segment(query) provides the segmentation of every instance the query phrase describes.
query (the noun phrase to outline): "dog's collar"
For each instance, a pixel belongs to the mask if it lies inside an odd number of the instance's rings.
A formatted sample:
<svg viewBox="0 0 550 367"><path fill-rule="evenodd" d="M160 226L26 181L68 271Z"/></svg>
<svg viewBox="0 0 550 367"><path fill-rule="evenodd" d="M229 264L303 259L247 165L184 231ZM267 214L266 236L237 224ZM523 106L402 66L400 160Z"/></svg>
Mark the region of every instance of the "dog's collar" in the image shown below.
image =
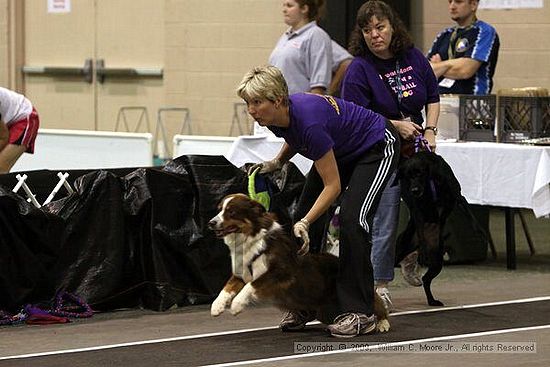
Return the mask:
<svg viewBox="0 0 550 367"><path fill-rule="evenodd" d="M248 269L252 278L253 278L253 263L261 256L265 253L265 247L263 247L257 253L253 255L248 265ZM271 228L270 228L265 232L264 237L268 236L271 232L276 231L281 229L281 227L275 223L274 223Z"/></svg>
<svg viewBox="0 0 550 367"><path fill-rule="evenodd" d="M253 279L253 263L261 256L265 253L265 250L262 250L255 254L254 255L251 259L248 265L248 269L251 276Z"/></svg>

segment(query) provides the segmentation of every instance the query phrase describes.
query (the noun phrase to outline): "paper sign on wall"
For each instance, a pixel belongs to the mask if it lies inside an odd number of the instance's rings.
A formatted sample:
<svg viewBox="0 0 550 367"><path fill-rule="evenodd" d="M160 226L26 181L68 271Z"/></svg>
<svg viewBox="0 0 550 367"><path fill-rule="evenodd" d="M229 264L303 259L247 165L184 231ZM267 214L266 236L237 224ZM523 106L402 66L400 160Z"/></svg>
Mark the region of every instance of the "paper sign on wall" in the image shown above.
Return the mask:
<svg viewBox="0 0 550 367"><path fill-rule="evenodd" d="M48 0L48 13L69 13L71 10L71 0Z"/></svg>
<svg viewBox="0 0 550 367"><path fill-rule="evenodd" d="M479 9L508 9L531 8L544 8L543 0L484 0L479 2Z"/></svg>

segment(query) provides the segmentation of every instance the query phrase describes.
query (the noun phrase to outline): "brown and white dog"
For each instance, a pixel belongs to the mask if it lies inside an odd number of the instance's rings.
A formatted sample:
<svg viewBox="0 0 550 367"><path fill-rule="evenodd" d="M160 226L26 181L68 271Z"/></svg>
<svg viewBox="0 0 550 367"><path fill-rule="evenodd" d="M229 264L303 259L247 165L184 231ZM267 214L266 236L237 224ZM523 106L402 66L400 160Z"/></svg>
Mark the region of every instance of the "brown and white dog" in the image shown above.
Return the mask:
<svg viewBox="0 0 550 367"><path fill-rule="evenodd" d="M338 270L338 258L328 253L297 255L297 245L275 219L273 214L267 212L262 205L243 194L235 194L224 197L219 206L220 211L208 224L210 229L215 230L217 237L223 237L225 244L229 247L232 260L232 275L211 306L211 315L218 316L228 307L233 315L240 314L248 304L259 302L270 302L284 311L303 311L315 312L319 320L326 323L332 322L331 310L336 310L336 282ZM389 331L388 315L381 299L375 294L375 313L377 317L377 328L379 332Z"/></svg>

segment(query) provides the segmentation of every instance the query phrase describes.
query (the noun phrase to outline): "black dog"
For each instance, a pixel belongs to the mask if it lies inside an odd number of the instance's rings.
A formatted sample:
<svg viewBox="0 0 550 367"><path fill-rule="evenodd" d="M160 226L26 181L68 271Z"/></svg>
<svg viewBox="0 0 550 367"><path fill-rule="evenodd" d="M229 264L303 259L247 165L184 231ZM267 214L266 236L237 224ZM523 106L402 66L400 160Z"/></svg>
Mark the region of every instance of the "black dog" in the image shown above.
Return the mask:
<svg viewBox="0 0 550 367"><path fill-rule="evenodd" d="M434 153L421 151L401 163L398 173L401 189L401 195L410 212L410 218L406 228L398 237L396 256L396 263L400 262L404 257L416 249L419 249L420 261L429 268L422 278L423 285L429 306L441 306L444 304L433 297L431 290L431 281L442 271L444 250L442 235L446 221L454 208L459 205L469 212L465 198L461 194L461 187L452 170L442 157Z"/></svg>

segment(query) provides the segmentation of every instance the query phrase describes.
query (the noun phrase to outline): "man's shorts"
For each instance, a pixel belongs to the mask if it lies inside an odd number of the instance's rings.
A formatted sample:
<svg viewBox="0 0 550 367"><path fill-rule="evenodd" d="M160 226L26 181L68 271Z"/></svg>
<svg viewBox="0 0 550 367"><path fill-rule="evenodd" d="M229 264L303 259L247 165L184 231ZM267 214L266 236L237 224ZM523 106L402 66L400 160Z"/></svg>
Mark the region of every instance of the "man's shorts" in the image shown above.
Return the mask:
<svg viewBox="0 0 550 367"><path fill-rule="evenodd" d="M8 143L16 145L23 145L27 147L26 153L34 153L34 146L39 126L39 117L34 107L33 110L29 116L13 123L8 126L9 134L9 139Z"/></svg>

